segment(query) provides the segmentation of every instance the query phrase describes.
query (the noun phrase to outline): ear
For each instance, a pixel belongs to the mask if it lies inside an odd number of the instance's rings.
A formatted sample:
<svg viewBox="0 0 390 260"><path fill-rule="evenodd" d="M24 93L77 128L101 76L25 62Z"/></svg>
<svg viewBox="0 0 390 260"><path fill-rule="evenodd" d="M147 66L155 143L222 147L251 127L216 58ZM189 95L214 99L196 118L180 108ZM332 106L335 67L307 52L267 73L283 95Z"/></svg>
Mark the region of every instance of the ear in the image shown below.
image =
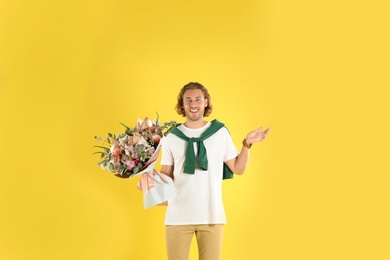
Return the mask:
<svg viewBox="0 0 390 260"><path fill-rule="evenodd" d="M205 98L205 107L209 106L208 105L208 100L209 99Z"/></svg>

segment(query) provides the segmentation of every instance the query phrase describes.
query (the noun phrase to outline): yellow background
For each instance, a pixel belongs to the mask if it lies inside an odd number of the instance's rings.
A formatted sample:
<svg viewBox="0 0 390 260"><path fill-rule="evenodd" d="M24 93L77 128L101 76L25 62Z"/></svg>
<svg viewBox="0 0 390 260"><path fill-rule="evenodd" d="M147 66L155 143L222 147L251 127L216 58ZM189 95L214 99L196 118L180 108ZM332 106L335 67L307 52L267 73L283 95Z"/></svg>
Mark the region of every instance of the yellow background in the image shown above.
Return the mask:
<svg viewBox="0 0 390 260"><path fill-rule="evenodd" d="M165 259L164 208L143 209L142 194L134 188L138 179L125 180L114 177L97 166L98 156L94 155L95 135L105 136L108 131L120 133L123 129L119 122L131 125L140 117L148 116L154 119L157 110L162 121L182 120L173 110L179 89L190 81L199 81L209 89L215 109L209 119L217 118L227 125L237 148L248 131L262 125L272 128L266 141L252 147L250 164L245 175L224 182L224 199L228 220L225 231L222 259L306 260L335 259L390 259L389 188L390 181L389 70L389 6L385 0L361 1L282 1L177 1L85 1L1 0L0 5L0 233L0 259L136 259ZM197 259L195 241L192 246L191 259Z"/></svg>

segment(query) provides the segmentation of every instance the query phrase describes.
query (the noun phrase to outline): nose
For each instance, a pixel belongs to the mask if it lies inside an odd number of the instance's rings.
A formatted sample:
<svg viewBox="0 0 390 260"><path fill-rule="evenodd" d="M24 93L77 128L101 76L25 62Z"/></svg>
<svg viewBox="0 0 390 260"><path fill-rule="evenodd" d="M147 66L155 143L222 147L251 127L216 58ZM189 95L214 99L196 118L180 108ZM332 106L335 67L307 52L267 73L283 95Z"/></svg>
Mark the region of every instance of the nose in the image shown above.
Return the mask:
<svg viewBox="0 0 390 260"><path fill-rule="evenodd" d="M196 100L190 100L189 103L190 106L196 105L197 104Z"/></svg>

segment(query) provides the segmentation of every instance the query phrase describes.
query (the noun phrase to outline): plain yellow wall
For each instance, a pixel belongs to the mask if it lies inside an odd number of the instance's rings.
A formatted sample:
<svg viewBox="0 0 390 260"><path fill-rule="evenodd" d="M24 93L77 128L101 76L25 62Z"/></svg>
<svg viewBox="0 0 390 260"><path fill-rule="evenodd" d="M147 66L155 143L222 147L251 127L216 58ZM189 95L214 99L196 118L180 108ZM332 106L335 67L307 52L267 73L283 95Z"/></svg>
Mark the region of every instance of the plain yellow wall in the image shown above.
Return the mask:
<svg viewBox="0 0 390 260"><path fill-rule="evenodd" d="M94 136L123 130L119 121L130 125L143 116L154 118L157 110L162 121L183 120L173 111L179 89L190 81L198 81L209 88L215 108L209 120L217 118L227 125L238 148L247 132L259 126L272 127L266 142L252 146L250 164L245 175L224 182L224 199L228 220L225 230L223 260L260 259L269 260L390 259L389 190L390 179L389 72L389 6L386 1L280 1L74 1L3 1L0 5L0 259L49 259L118 259L146 260L165 259L164 207L143 210L142 194L134 188L138 179L122 180L97 167L98 156L93 155ZM196 246L193 242L191 259L197 259Z"/></svg>

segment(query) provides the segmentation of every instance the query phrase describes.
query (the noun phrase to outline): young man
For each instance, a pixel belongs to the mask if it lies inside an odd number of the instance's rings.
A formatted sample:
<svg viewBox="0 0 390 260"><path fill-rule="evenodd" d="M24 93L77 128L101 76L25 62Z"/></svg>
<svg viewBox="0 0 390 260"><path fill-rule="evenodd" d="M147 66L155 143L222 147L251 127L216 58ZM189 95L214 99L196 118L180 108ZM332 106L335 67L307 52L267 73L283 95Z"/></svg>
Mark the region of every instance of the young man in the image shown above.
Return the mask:
<svg viewBox="0 0 390 260"><path fill-rule="evenodd" d="M177 195L174 199L169 200L165 218L167 254L169 260L188 260L191 241L195 233L199 251L199 260L216 260L220 259L222 247L222 235L226 218L222 201L222 182L224 178L231 178L228 173L243 174L249 161L249 150L253 143L263 141L267 136L269 129L263 131L261 127L249 133L243 141L243 147L239 153L236 148L227 129L217 119L210 122L204 120L212 111L212 105L210 96L207 89L199 83L191 82L182 88L178 96L178 102L175 110L186 119L184 123L180 125L163 139L162 148L161 173L170 176L174 181Z"/></svg>

